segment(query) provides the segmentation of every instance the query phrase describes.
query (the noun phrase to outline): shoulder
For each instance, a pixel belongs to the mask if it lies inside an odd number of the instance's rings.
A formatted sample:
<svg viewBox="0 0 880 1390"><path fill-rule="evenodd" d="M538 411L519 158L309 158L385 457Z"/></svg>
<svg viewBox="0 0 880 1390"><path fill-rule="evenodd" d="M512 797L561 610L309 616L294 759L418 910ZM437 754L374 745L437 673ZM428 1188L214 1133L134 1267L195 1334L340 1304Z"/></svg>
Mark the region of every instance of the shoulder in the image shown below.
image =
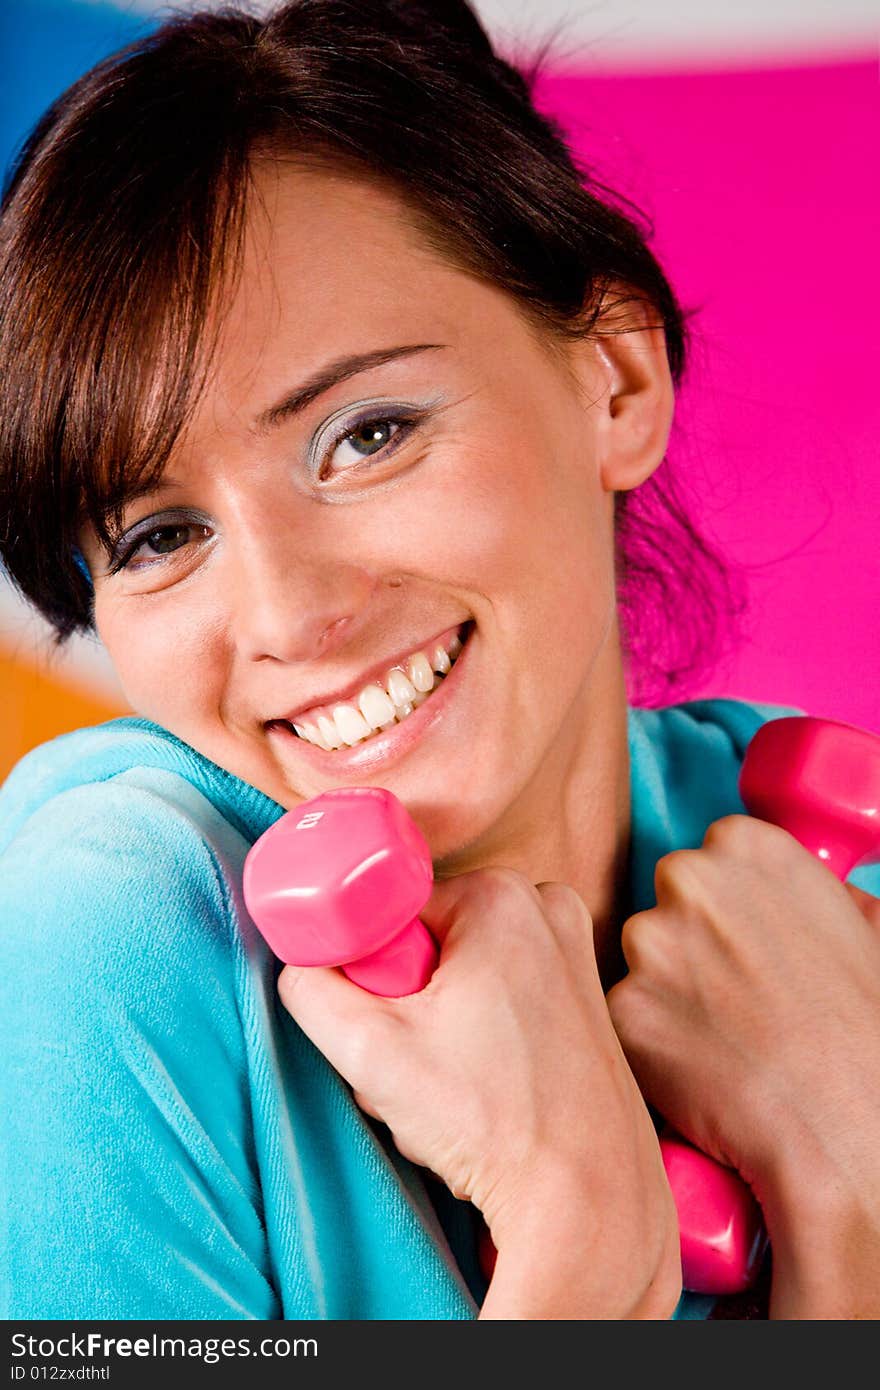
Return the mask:
<svg viewBox="0 0 880 1390"><path fill-rule="evenodd" d="M761 725L774 719L806 715L806 711L797 707L730 697L712 697L682 702L655 709L631 709L632 721L652 743L687 749L695 756L710 753L714 749L721 753L732 754L741 761L749 742Z"/></svg>
<svg viewBox="0 0 880 1390"><path fill-rule="evenodd" d="M57 950L75 921L89 920L89 940L96 944L100 933L104 950L117 939L121 951L129 950L136 922L151 921L153 947L172 944L164 938L181 925L179 918L205 924L223 920L226 908L222 887L208 841L172 800L154 788L139 786L121 774L109 780L79 785L56 793L33 810L0 854L0 900L23 911L36 899L54 911L44 911L35 924L38 943Z"/></svg>
<svg viewBox="0 0 880 1390"><path fill-rule="evenodd" d="M803 715L804 711L781 705L721 697L683 702L655 709L629 708L628 730L631 767L631 810L633 898L637 908L654 905L653 868L659 858L673 850L700 846L711 822L745 810L739 792L739 776L747 745L760 726L772 719Z"/></svg>
<svg viewBox="0 0 880 1390"><path fill-rule="evenodd" d="M235 898L238 869L250 842L188 774L185 757L143 721L120 720L58 738L34 750L15 767L0 792L0 907L5 951L45 952L82 972L95 968L103 973L125 966L125 979L165 967L170 973L192 962L193 953L228 956L241 914Z"/></svg>
<svg viewBox="0 0 880 1390"><path fill-rule="evenodd" d="M0 1045L9 1080L2 1150L11 1179L13 1306L25 1316L278 1316L261 1211L252 1113L251 1058L268 1028L272 962L248 929L236 895L237 865L248 841L191 779L177 749L172 759L160 734L103 727L45 745L16 767L12 784L0 790ZM261 1062L260 1103L271 1104L271 1084Z"/></svg>
<svg viewBox="0 0 880 1390"><path fill-rule="evenodd" d="M153 770L177 775L180 785L189 784L228 823L253 842L282 813L283 808L252 786L216 764L164 728L148 720L131 715L62 735L34 748L17 763L0 788L0 854L25 821L48 800L76 787L107 783L126 774L133 776Z"/></svg>
<svg viewBox="0 0 880 1390"><path fill-rule="evenodd" d="M33 1083L56 1097L56 1115L101 1108L100 1093L121 1095L120 1111L140 1125L159 1094L176 1114L184 1094L205 1106L204 1080L210 1076L214 1105L235 1089L247 1066L243 1016L270 963L240 904L238 864L248 845L204 794L173 767L148 765L138 744L108 764L102 731L96 740L84 731L77 760L63 748L64 776L58 776L58 750L46 745L19 773L4 810L5 837L0 856L0 1045L22 1087Z"/></svg>

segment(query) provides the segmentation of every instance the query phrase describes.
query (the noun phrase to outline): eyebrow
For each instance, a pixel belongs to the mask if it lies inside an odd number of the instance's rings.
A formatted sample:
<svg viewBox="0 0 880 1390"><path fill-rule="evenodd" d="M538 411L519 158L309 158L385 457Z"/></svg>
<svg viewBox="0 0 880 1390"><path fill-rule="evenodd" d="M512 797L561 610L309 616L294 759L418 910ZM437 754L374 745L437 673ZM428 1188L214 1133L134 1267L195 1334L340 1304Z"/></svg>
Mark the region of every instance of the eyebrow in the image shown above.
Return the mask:
<svg viewBox="0 0 880 1390"><path fill-rule="evenodd" d="M438 350L446 345L429 343L382 348L363 353L350 355L334 360L320 368L302 383L257 417L254 427L258 434L267 432L307 407L322 394L334 386L358 374L392 361L424 352Z"/></svg>
<svg viewBox="0 0 880 1390"><path fill-rule="evenodd" d="M392 361L428 351L440 350L447 345L428 343L377 349L336 359L320 368L302 383L257 417L252 428L259 434L265 433L305 408L326 391L337 384L358 374ZM143 497L171 490L179 490L187 485L183 482L163 474L155 486L144 484L134 487L126 495L125 506Z"/></svg>

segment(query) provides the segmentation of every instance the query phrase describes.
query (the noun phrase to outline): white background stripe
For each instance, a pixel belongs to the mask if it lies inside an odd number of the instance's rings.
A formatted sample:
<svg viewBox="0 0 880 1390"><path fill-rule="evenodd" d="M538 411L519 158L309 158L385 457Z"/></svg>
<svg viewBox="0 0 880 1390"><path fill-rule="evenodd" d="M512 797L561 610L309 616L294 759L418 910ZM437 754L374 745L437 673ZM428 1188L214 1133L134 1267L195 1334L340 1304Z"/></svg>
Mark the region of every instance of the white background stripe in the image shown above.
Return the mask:
<svg viewBox="0 0 880 1390"><path fill-rule="evenodd" d="M477 12L495 39L517 44L540 40L560 27L559 53L564 62L567 56L592 64L661 62L674 65L694 59L717 63L789 53L872 51L880 44L880 11L877 0L474 0ZM154 0L120 0L118 9L156 14L169 7ZM174 6L179 9L218 7L226 0L183 0ZM260 13L273 6L258 0L248 7Z"/></svg>

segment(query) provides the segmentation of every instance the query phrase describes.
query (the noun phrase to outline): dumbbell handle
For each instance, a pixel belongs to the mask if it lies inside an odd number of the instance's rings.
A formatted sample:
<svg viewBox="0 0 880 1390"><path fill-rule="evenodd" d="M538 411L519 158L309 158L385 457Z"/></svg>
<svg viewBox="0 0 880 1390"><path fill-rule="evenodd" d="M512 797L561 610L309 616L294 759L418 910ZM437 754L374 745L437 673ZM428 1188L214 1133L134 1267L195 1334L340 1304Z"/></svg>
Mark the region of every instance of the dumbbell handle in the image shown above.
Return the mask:
<svg viewBox="0 0 880 1390"><path fill-rule="evenodd" d="M370 954L344 964L341 968L348 978L371 993L387 997L399 997L419 992L429 981L439 960L439 954L434 938L418 917L405 925L401 931L382 947Z"/></svg>

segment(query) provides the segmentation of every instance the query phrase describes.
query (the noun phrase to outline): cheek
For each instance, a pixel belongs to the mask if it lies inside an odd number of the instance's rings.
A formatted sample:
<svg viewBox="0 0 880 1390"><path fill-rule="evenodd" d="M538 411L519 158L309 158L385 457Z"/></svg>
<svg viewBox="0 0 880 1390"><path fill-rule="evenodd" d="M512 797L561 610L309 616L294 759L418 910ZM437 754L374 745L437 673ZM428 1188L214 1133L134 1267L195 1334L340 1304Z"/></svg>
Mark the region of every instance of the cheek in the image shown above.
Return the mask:
<svg viewBox="0 0 880 1390"><path fill-rule="evenodd" d="M127 701L137 714L171 728L183 737L197 725L201 713L216 704L216 687L221 665L209 625L188 616L182 620L166 603L161 614L136 613L138 602L102 605L96 600L95 616L98 633L108 653Z"/></svg>
<svg viewBox="0 0 880 1390"><path fill-rule="evenodd" d="M459 487L445 486L427 500L422 514L430 517L431 555L443 573L488 598L501 625L511 624L536 645L581 640L598 623L603 626L615 599L612 500L598 485L588 457L566 455L559 441L556 450L542 440L527 442L521 433L508 439L508 448L472 446L472 465L465 475L458 469Z"/></svg>

